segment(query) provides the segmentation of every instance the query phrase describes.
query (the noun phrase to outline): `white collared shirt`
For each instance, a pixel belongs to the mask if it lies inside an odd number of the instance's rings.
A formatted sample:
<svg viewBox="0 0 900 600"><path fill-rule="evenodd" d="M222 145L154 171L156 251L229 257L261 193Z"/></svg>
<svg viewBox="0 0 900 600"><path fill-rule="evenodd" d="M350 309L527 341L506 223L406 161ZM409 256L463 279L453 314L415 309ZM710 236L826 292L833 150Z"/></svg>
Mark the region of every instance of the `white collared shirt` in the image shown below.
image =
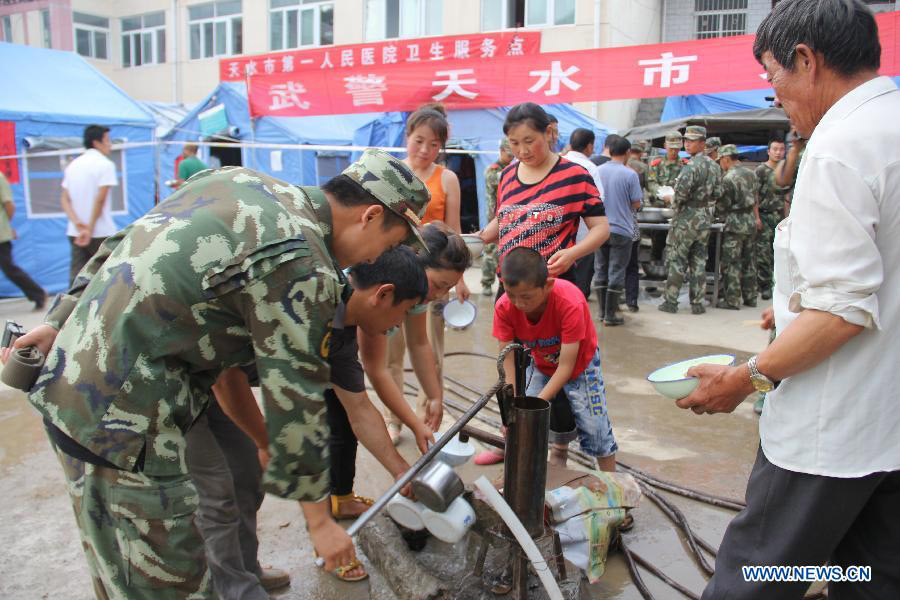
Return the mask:
<svg viewBox="0 0 900 600"><path fill-rule="evenodd" d="M571 150L565 156L566 159L582 166L589 172L600 194L601 201L604 197L604 190L598 172L598 166L593 163L586 155L577 151ZM582 218L579 224L579 228L576 237L576 242L580 241L588 233L588 229Z"/></svg>
<svg viewBox="0 0 900 600"><path fill-rule="evenodd" d="M760 422L761 446L770 463L792 471L836 477L859 477L880 471L900 470L900 121L900 92L890 78L880 76L853 89L830 108L819 123L809 141L799 171L790 216L778 225L775 241L775 314L777 331L783 332L804 308L827 311L866 328L820 364L786 379L767 399Z"/></svg>
<svg viewBox="0 0 900 600"><path fill-rule="evenodd" d="M92 215L95 199L100 188L106 186L112 187L117 185L115 164L98 150L93 148L86 151L71 162L65 169L62 187L67 190L74 212L83 223L88 223ZM99 238L109 237L118 231L111 214L111 208L113 200L111 190L107 195L100 215L94 226L92 237ZM76 237L78 233L73 223L69 222L66 235Z"/></svg>

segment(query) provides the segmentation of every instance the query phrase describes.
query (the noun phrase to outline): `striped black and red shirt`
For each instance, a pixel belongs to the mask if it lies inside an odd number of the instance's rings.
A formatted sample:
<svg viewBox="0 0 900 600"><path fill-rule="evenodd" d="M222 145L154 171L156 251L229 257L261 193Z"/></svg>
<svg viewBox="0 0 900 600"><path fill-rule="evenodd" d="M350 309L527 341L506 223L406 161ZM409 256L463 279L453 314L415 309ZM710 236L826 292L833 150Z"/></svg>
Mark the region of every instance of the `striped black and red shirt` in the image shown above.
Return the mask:
<svg viewBox="0 0 900 600"><path fill-rule="evenodd" d="M532 184L525 184L520 181L517 174L518 161L509 165L502 172L498 189L498 204L499 246L501 262L506 253L519 246L525 246L538 251L546 260L559 250L575 245L577 231L581 217L605 216L604 207L592 177L583 167L560 156L557 162L542 181Z"/></svg>

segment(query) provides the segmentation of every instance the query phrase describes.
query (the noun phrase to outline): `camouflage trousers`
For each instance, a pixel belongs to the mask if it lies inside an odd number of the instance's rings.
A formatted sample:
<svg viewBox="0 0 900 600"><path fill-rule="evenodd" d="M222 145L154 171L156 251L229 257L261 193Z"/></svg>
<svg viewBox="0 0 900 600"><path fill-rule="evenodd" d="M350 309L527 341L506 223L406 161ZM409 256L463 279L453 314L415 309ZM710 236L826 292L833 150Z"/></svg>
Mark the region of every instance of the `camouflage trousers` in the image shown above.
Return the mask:
<svg viewBox="0 0 900 600"><path fill-rule="evenodd" d="M497 244L489 244L484 247L482 258L482 275L481 284L483 289L487 289L492 287L496 278L496 273L498 265L497 250Z"/></svg>
<svg viewBox="0 0 900 600"><path fill-rule="evenodd" d="M667 238L666 257L667 278L666 282L665 301L671 304L677 304L678 296L686 275L688 273L690 304L701 304L704 300L706 288L706 266L708 255L707 249L710 230L708 228L690 227L675 225L670 230Z"/></svg>
<svg viewBox="0 0 900 600"><path fill-rule="evenodd" d="M756 235L725 232L722 241L722 268L725 303L734 306L739 306L742 299L747 303L755 301L758 293L756 263L755 259L756 251Z"/></svg>
<svg viewBox="0 0 900 600"><path fill-rule="evenodd" d="M756 265L759 289L761 292L771 291L773 287L774 263L774 239L777 226L782 219L781 213L775 212L760 212L760 218L762 222L762 227L756 238Z"/></svg>
<svg viewBox="0 0 900 600"><path fill-rule="evenodd" d="M194 521L194 513L198 505L198 495L188 475L156 477L93 465L72 457L54 448L63 469L96 596L99 600L168 599L201 600L213 598L211 581L205 558L203 542Z"/></svg>

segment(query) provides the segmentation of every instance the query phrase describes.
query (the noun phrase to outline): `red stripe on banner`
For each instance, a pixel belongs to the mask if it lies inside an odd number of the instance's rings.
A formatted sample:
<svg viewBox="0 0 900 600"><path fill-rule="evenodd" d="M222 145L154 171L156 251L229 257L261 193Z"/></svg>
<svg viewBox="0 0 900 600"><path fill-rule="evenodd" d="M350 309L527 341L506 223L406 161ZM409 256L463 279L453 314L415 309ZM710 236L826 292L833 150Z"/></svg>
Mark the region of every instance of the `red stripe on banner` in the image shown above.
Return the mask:
<svg viewBox="0 0 900 600"><path fill-rule="evenodd" d="M536 31L519 32L511 31L486 34L478 34L407 39L286 51L256 55L224 58L219 61L220 81L243 81L245 76L306 73L310 71L329 70L348 68L372 68L389 67L412 63L432 63L447 60L469 59L476 60L491 59L502 56L536 54L540 52L541 33Z"/></svg>
<svg viewBox="0 0 900 600"><path fill-rule="evenodd" d="M15 122L9 121L4 121L0 123L0 156L8 156L17 154L15 135ZM5 159L0 161L0 172L2 172L10 184L15 184L19 183L19 168L17 159Z"/></svg>
<svg viewBox="0 0 900 600"><path fill-rule="evenodd" d="M542 104L641 98L766 88L765 72L752 55L753 35L731 37L648 45L515 56L500 56L488 61L475 59L349 68L250 76L248 93L252 116L300 116L379 111L400 111L413 110L424 103L438 101L450 109L471 109L509 105L530 101ZM896 31L899 12L879 14L878 20L883 48L882 74L896 74Z"/></svg>

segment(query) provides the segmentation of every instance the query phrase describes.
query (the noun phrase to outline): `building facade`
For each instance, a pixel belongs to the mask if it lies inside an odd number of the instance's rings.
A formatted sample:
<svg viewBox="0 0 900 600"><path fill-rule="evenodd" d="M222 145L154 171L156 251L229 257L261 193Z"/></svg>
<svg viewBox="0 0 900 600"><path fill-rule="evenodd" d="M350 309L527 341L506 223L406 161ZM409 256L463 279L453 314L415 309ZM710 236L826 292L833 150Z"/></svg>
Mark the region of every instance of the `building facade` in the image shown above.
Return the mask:
<svg viewBox="0 0 900 600"><path fill-rule="evenodd" d="M218 82L218 61L224 57L290 49L381 41L389 39L465 34L517 29L542 32L541 52L635 45L752 33L773 5L773 0L4 0L0 5L0 40L77 52L137 100L192 103L201 100ZM632 126L640 104L637 99L578 104L577 108L618 129ZM869 2L875 10L895 10L895 2Z"/></svg>

